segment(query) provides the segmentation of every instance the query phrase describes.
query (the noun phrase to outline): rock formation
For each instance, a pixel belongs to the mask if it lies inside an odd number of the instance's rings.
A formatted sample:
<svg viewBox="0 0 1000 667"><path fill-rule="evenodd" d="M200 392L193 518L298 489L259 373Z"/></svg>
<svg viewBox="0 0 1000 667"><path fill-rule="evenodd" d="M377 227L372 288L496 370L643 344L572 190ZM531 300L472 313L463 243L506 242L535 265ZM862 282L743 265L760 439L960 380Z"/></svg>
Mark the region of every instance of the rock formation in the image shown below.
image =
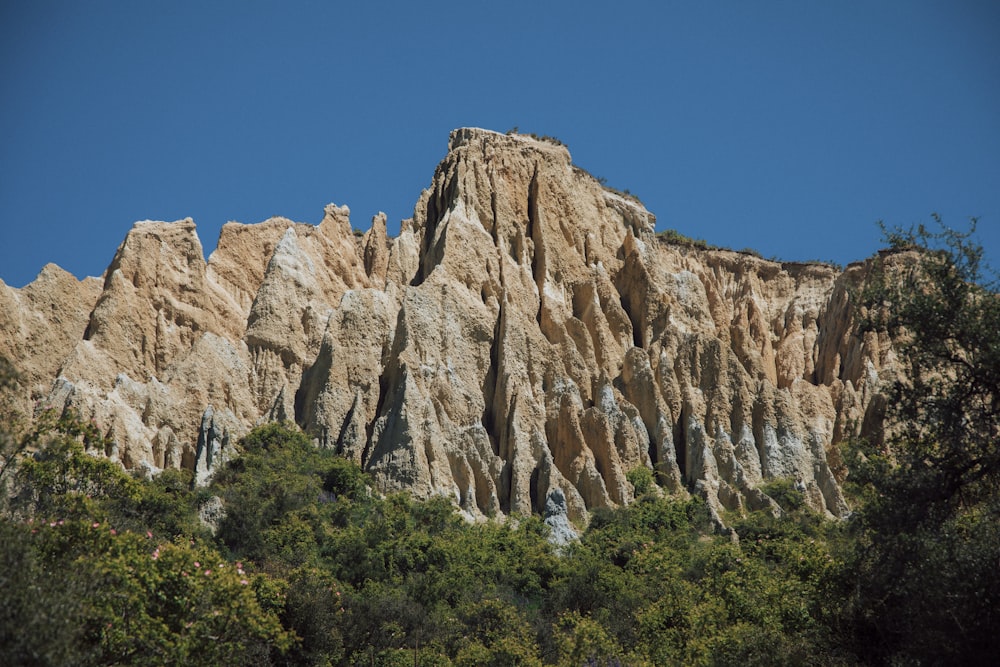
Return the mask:
<svg viewBox="0 0 1000 667"><path fill-rule="evenodd" d="M397 237L388 238L383 214L361 238L352 233L348 208L329 205L319 226L275 218L256 225L227 224L207 262L192 221L135 223L102 279L78 281L51 264L23 290L0 285L0 352L13 360L26 378L24 406L74 408L107 432L123 465L131 469L188 466L204 479L249 428L265 420L293 419L321 445L359 461L381 490L407 489L420 496L446 494L472 517L542 512L553 497L575 523L585 521L589 509L631 502L634 495L625 473L641 465L653 469L662 488L701 494L713 510L777 507L760 488L767 479L793 479L816 510L845 515L836 444L870 420L880 371L892 362L889 341L855 331L848 288L864 279L866 264L854 264L844 272L825 265L776 263L746 253L700 249L658 239L653 216L635 199L607 189L573 164L565 146L530 137L463 128L452 133L447 154Z"/></svg>

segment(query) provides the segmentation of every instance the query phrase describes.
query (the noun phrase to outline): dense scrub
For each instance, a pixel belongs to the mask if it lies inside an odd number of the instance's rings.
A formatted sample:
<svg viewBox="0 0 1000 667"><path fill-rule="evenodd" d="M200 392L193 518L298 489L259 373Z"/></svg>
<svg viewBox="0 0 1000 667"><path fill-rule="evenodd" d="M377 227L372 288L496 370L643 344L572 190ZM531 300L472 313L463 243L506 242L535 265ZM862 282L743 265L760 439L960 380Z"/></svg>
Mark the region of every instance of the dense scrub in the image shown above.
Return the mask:
<svg viewBox="0 0 1000 667"><path fill-rule="evenodd" d="M700 501L665 497L652 489L630 507L597 512L582 539L559 553L546 540L547 528L538 517L517 517L505 523L467 523L444 498L418 502L403 494L381 497L370 494L361 470L346 460L314 447L295 427L273 424L258 428L240 442L243 452L219 471L209 489L192 490L189 476L173 470L146 482L127 475L111 462L85 453L79 423L64 418L43 438L36 453L19 464L1 526L5 603L0 625L5 660L21 664L414 664L458 665L559 664L708 664L724 662L812 661L815 656L837 656L826 625L824 582L835 564L827 535L841 530L798 510L781 519L752 515L735 523L740 539L716 534ZM197 510L216 495L227 509L214 534L197 519Z"/></svg>

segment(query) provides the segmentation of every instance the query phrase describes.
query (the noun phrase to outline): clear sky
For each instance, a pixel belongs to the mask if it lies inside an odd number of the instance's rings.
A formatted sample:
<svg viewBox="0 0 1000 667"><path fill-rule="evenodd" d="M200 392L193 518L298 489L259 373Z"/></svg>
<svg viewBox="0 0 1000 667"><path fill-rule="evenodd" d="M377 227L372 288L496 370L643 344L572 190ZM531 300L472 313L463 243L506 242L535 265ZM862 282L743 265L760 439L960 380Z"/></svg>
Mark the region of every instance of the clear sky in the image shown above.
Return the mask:
<svg viewBox="0 0 1000 667"><path fill-rule="evenodd" d="M257 222L275 215L318 224L326 203L349 204L355 227L367 229L375 212L385 211L394 234L445 154L449 130L463 125L553 135L568 145L576 163L615 187L636 193L665 227L721 245L791 260L825 259L843 263L866 257L880 246L879 219L902 225L928 221L934 211L955 227L980 215L980 238L994 264L1000 264L1000 3L993 0L609 2L541 0L516 2L185 2L0 0L0 279L22 287L50 260L80 277L101 274L135 220L194 218L207 255L225 221Z"/></svg>

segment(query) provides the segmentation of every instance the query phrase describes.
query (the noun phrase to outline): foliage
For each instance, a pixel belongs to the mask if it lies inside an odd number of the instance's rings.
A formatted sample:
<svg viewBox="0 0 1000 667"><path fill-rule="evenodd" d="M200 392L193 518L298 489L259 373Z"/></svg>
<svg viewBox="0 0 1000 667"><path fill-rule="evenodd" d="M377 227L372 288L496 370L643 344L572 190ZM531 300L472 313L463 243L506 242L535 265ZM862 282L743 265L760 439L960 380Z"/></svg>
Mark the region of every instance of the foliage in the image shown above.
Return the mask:
<svg viewBox="0 0 1000 667"><path fill-rule="evenodd" d="M597 512L581 542L570 550L550 595L550 616L557 618L571 612L597 623L607 636L588 658L604 664L613 659L625 664L704 664L753 662L753 655L764 656L758 663L778 664L808 661L814 664L836 662L836 643L824 624L832 602L824 598L823 580L835 562L822 535L799 524L811 520L795 518L776 519L762 512L742 519L738 544L724 535L712 535L707 509L701 501L660 498L647 494L626 508Z"/></svg>
<svg viewBox="0 0 1000 667"><path fill-rule="evenodd" d="M505 133L508 136L520 135L524 136L528 136L538 141L541 141L555 145L565 147L564 143L556 137L547 135L538 135L534 132L524 133L520 132L518 126L514 126Z"/></svg>
<svg viewBox="0 0 1000 667"><path fill-rule="evenodd" d="M149 482L134 478L108 459L87 453L85 444L101 450L103 442L93 427L70 414L44 419L30 436L35 452L15 459L15 492L0 519L0 560L3 564L4 613L0 614L0 645L4 664L253 664L268 661L271 651L280 653L290 647L294 637L282 628L278 615L263 609L254 591L255 576L226 561L213 546L201 542L189 473L171 472Z"/></svg>
<svg viewBox="0 0 1000 667"><path fill-rule="evenodd" d="M58 577L33 544L33 528L23 523L17 523L0 519L0 589L3 593L3 603L0 607L0 656L5 664L28 665L72 664L79 652L78 645L82 640L80 629L84 613L78 601L83 599L82 581L78 578Z"/></svg>
<svg viewBox="0 0 1000 667"><path fill-rule="evenodd" d="M760 490L776 502L783 510L791 512L802 509L805 505L805 497L803 492L797 489L793 480L786 478L773 479L761 485Z"/></svg>
<svg viewBox="0 0 1000 667"><path fill-rule="evenodd" d="M254 430L239 443L243 453L218 470L210 489L194 492L189 474L174 470L149 481L131 477L110 461L84 451L85 426L71 419L42 437L36 454L18 460L19 494L0 526L0 563L18 564L22 576L3 579L8 605L0 619L5 661L20 664L414 664L464 665L701 664L765 655L828 656L829 642L818 626L823 606L819 584L830 565L821 539L806 543L818 533L788 527L753 530L765 517L747 517L745 548L715 534L704 503L644 493L629 507L596 511L581 541L557 555L547 540L548 530L539 517L513 517L505 522L466 523L444 497L419 502L404 494L373 496L359 467L311 444L293 425L270 424ZM226 514L214 538L196 520L198 504L214 494L224 501ZM642 491L651 480L632 473L633 484Z"/></svg>
<svg viewBox="0 0 1000 667"><path fill-rule="evenodd" d="M844 586L850 591L849 623L859 655L871 662L985 663L993 659L1000 644L1000 582L995 571L1000 552L1000 299L983 259L982 248L967 233L944 228L936 216L937 232L925 227L885 232L895 254L882 258L867 289L861 294L869 329L891 334L897 342L902 372L886 387L887 431L884 439L856 443L850 462L854 485L865 501L855 518L856 544ZM912 251L911 261L899 252Z"/></svg>
<svg viewBox="0 0 1000 667"><path fill-rule="evenodd" d="M94 425L81 422L74 414L67 413L58 417L50 412L42 415L36 428L23 438L32 444L24 450L35 450L31 456L22 456L17 462L15 473L15 494L10 500L11 511L29 516L35 515L86 518L98 512L106 515L115 498L123 505L138 499L139 483L107 458L87 454L85 446L104 451L104 441ZM95 498L110 499L107 506L99 507Z"/></svg>
<svg viewBox="0 0 1000 667"><path fill-rule="evenodd" d="M364 490L364 476L356 466L326 450L315 448L302 432L288 425L268 424L254 430L241 440L242 454L229 462L216 474L213 488L224 501L226 513L216 536L234 557L251 558L278 566L283 563L293 568L316 563L328 532L328 523L337 520L343 521L343 516L338 516L345 503Z"/></svg>
<svg viewBox="0 0 1000 667"><path fill-rule="evenodd" d="M638 466L626 473L626 478L633 486L635 496L638 497L650 491L654 488L655 484L653 473L650 469L644 466Z"/></svg>
<svg viewBox="0 0 1000 667"><path fill-rule="evenodd" d="M656 236L662 242L671 245L675 245L703 250L715 249L716 247L701 239L696 239L685 235L674 229L667 229L657 233Z"/></svg>

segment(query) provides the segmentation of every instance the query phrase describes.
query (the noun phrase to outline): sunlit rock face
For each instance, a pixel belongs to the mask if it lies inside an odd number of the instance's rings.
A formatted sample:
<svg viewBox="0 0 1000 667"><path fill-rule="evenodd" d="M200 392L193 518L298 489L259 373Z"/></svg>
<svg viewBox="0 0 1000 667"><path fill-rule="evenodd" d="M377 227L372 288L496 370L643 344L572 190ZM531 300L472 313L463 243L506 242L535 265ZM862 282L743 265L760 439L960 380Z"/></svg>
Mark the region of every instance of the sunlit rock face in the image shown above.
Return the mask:
<svg viewBox="0 0 1000 667"><path fill-rule="evenodd" d="M889 341L856 332L848 288L865 280L864 263L841 271L825 265L780 264L748 254L665 243L654 234L655 217L635 199L611 191L573 164L565 146L526 136L460 128L451 134L447 153L397 238L389 238L381 214L362 237L352 231L347 207L328 206L318 227L277 218L251 225L228 223L207 262L192 221L135 223L101 281L79 281L51 265L23 290L0 285L0 349L25 374L24 408L71 407L98 424L114 440L113 454L128 468L189 467L203 479L233 451L237 438L262 420L295 420L316 442L360 462L382 490L406 489L419 496L446 495L472 517L544 512L548 498L562 497L569 520L583 522L592 508L625 504L634 498L626 473L640 466L653 468L663 489L704 496L713 512L777 507L760 488L768 479L792 479L815 509L837 516L845 514L836 444L873 419L879 374L893 364Z"/></svg>

